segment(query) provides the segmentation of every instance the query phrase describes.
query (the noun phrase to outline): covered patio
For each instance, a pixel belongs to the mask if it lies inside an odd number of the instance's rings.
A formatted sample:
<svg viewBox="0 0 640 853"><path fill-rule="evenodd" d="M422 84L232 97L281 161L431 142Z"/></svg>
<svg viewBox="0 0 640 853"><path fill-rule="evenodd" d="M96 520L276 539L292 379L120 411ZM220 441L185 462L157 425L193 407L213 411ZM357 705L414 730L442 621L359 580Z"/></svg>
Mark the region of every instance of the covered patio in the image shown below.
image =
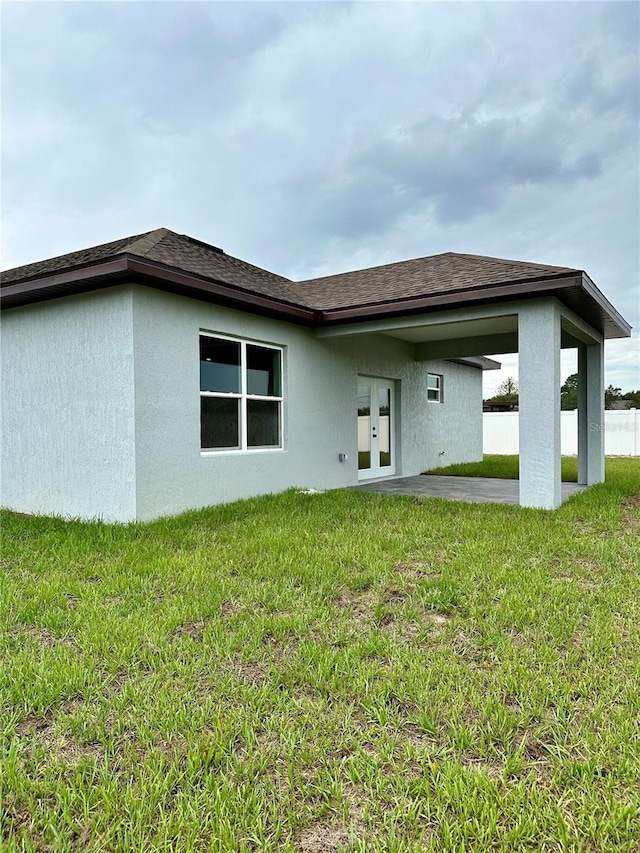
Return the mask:
<svg viewBox="0 0 640 853"><path fill-rule="evenodd" d="M404 495L423 497L431 497L475 503L499 503L516 505L520 504L519 493L519 480L491 478L431 475L417 475L419 476L390 478L360 484L352 488L381 494ZM576 483L562 482L561 487L561 499L563 503L572 496L584 490L588 486Z"/></svg>
<svg viewBox="0 0 640 853"><path fill-rule="evenodd" d="M356 488L380 492L429 495L474 501L488 500L553 510L577 490L604 481L604 340L629 336L630 327L584 272L576 270L539 280L469 288L396 303L396 316L361 319L317 330L319 338L384 334L413 344L416 362L438 359L453 360L510 353L519 354L519 435L520 481L467 478L415 476L400 478L360 483ZM561 377L560 351L564 348L578 349L578 484L561 483L560 395Z"/></svg>

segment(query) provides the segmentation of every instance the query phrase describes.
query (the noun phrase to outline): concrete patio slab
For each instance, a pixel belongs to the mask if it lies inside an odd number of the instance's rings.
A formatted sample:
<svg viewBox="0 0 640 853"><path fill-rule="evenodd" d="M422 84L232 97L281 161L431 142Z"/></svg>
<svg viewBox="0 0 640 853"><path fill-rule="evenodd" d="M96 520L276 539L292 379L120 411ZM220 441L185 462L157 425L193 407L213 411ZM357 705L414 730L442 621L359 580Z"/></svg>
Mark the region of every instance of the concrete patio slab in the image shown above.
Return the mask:
<svg viewBox="0 0 640 853"><path fill-rule="evenodd" d="M485 502L502 503L519 505L519 481L495 478L428 475L416 475L418 476L389 478L361 483L351 488L379 493L433 497L470 502ZM586 486L575 483L562 483L561 492L563 503L571 496L584 490Z"/></svg>

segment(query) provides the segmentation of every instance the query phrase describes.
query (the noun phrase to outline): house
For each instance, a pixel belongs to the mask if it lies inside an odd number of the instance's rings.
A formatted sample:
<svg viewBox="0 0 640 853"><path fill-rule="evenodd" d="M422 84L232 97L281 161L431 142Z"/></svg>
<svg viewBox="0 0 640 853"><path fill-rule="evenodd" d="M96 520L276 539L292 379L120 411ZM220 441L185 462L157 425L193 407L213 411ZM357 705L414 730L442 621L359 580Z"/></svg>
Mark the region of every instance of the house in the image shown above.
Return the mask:
<svg viewBox="0 0 640 853"><path fill-rule="evenodd" d="M518 410L518 404L516 401L498 400L483 400L483 412L509 412Z"/></svg>
<svg viewBox="0 0 640 853"><path fill-rule="evenodd" d="M163 228L4 272L2 284L2 504L15 510L118 521L145 519L295 486L330 488L354 485L359 479L413 475L438 465L477 460L482 456L482 371L497 366L487 355L518 351L520 358L520 502L527 506L553 508L560 504L560 348L578 347L580 384L579 480L589 485L603 480L603 339L629 336L630 327L582 270L461 254L447 253L297 283L231 256L220 249Z"/></svg>

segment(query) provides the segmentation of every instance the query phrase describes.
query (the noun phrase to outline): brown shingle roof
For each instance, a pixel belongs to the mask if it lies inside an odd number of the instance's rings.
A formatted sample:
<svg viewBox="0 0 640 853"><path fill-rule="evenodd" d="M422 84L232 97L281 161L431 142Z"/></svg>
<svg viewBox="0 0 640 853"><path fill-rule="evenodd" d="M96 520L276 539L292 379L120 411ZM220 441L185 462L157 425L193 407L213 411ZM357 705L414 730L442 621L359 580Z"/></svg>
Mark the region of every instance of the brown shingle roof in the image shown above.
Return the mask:
<svg viewBox="0 0 640 853"><path fill-rule="evenodd" d="M572 272L569 268L455 253L447 253L299 282L295 282L229 255L215 247L165 228L152 231L9 270L2 273L2 284L7 285L124 255L133 255L249 291L317 310L325 310L393 301L413 297L481 287L504 282L525 281Z"/></svg>
<svg viewBox="0 0 640 853"><path fill-rule="evenodd" d="M581 270L452 252L299 282L295 282L226 254L220 249L187 236L162 228L2 272L1 305L4 309L122 283L136 282L185 295L310 325L428 310L439 310L456 305L548 295L554 295L608 337L628 336L630 327Z"/></svg>
<svg viewBox="0 0 640 853"><path fill-rule="evenodd" d="M569 268L449 252L441 254L299 282L295 286L296 293L308 304L319 310L326 310L379 303L414 297L471 289L502 283L548 278L577 271Z"/></svg>
<svg viewBox="0 0 640 853"><path fill-rule="evenodd" d="M143 245L150 237L166 229L159 229L130 237L124 238L70 253L6 270L1 273L2 284L6 285L29 279L35 278L71 268L103 260L126 252L129 246L139 244Z"/></svg>
<svg viewBox="0 0 640 853"><path fill-rule="evenodd" d="M247 290L291 302L296 300L291 290L289 279L256 266L227 254L221 250L189 237L165 229L166 235L146 255L147 259L159 262L203 277L217 280Z"/></svg>
<svg viewBox="0 0 640 853"><path fill-rule="evenodd" d="M278 299L291 301L296 298L289 288L290 280L226 254L222 250L185 235L180 235L164 227L152 231L2 272L2 284L7 285L123 255L131 255L162 263L168 266Z"/></svg>

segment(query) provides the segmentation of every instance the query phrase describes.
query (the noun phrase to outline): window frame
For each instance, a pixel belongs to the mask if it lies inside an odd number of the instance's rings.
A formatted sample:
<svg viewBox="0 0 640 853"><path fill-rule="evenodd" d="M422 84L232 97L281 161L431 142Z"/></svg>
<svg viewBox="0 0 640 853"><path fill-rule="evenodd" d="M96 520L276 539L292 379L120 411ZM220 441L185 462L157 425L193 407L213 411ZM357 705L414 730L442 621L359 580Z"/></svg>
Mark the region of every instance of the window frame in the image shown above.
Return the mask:
<svg viewBox="0 0 640 853"><path fill-rule="evenodd" d="M431 403L444 403L444 396L443 392L444 388L444 375L428 372L427 375L427 401ZM432 377L437 380L437 388L429 388L429 381ZM433 399L429 394L435 392L437 396Z"/></svg>
<svg viewBox="0 0 640 853"><path fill-rule="evenodd" d="M198 345L200 354L200 338L207 337L239 344L240 348L240 392L216 392L199 390L200 401L204 397L211 397L221 399L235 399L240 401L239 412L239 447L204 447L200 444L200 455L211 455L249 453L276 452L284 450L284 347L251 339L247 339L203 330L199 330ZM279 353L280 387L280 396L248 394L248 371L247 346L253 346ZM278 445L248 445L248 401L266 401L278 404ZM202 406L200 402L200 426L202 430Z"/></svg>

